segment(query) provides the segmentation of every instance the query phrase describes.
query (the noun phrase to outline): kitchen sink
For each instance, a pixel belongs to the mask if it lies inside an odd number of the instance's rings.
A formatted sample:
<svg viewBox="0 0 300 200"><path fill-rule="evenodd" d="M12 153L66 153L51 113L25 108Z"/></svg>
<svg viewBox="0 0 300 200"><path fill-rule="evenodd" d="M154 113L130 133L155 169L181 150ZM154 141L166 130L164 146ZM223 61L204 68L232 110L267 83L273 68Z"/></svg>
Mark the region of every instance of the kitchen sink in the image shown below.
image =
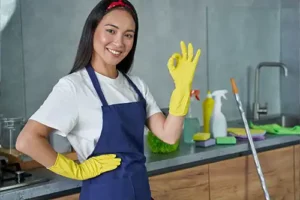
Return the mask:
<svg viewBox="0 0 300 200"><path fill-rule="evenodd" d="M299 125L300 125L300 116L285 115L281 115L281 116L272 117L268 117L257 120L252 121L255 125L273 124L277 124L283 127L293 127ZM248 120L250 121L252 120Z"/></svg>

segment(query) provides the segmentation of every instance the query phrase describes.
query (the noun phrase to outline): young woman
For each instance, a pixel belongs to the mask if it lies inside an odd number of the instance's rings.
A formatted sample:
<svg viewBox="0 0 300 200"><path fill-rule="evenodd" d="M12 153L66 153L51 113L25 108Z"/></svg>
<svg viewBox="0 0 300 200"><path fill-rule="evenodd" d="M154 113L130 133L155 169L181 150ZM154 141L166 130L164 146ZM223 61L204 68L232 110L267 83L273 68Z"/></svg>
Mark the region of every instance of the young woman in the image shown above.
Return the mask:
<svg viewBox="0 0 300 200"><path fill-rule="evenodd" d="M139 77L126 75L133 62L138 36L138 18L135 9L131 3L127 1L102 0L91 12L86 21L83 31L74 65L70 74L60 79L44 103L28 121L17 140L17 149L31 157L55 173L70 178L83 181L80 198L85 200L94 199L117 200L150 200L151 196L145 163L146 159L144 155L144 129L145 125L162 140L171 144L175 143L180 137L184 118L188 110L192 82L200 54L200 49L193 56L193 46L189 44L187 50L184 42L181 42L182 54L174 53L169 60L168 67L175 84L175 88L170 99L169 114L167 118L161 112L145 83ZM47 137L53 132L67 137L78 155L80 163L75 162L54 151L47 141Z"/></svg>

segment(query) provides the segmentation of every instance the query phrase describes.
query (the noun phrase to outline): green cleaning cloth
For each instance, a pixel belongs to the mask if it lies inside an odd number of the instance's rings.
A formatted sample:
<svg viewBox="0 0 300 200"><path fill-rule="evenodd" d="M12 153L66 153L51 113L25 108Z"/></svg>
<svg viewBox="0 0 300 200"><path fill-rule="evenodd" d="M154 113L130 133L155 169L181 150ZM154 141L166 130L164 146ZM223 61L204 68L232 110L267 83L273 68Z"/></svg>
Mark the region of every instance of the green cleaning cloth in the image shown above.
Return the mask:
<svg viewBox="0 0 300 200"><path fill-rule="evenodd" d="M281 135L300 134L300 126L289 127L283 127L277 124L273 124L259 125L254 125L251 121L249 124L250 128L255 129L261 129L266 130L266 132L273 134Z"/></svg>
<svg viewBox="0 0 300 200"><path fill-rule="evenodd" d="M150 131L149 131L147 136L147 140L149 148L150 148L151 152L156 153L161 153L161 154L173 152L177 150L179 146L179 141L172 145L166 143L161 140Z"/></svg>

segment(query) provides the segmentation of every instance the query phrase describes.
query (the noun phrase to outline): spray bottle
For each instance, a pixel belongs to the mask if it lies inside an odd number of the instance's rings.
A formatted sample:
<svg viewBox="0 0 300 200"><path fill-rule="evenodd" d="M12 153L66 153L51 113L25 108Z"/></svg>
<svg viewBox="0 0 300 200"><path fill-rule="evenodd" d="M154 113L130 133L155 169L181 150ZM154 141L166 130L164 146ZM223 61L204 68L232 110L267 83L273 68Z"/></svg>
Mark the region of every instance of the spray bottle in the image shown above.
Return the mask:
<svg viewBox="0 0 300 200"><path fill-rule="evenodd" d="M225 90L217 90L212 93L212 95L214 98L215 99L215 103L212 115L210 121L210 131L212 135L213 138L222 137L226 137L227 135L227 122L225 117L221 110L222 105L221 98L222 96L226 101L226 97L225 94L229 91Z"/></svg>
<svg viewBox="0 0 300 200"><path fill-rule="evenodd" d="M200 100L199 94L200 96L200 90L192 90L190 95L191 101L189 108L189 111L187 115L184 120L183 134L183 138L185 143L193 143L193 135L198 132L200 131L200 123L198 118L197 117L197 111L194 106L199 107L198 104ZM198 101L195 101L196 100Z"/></svg>

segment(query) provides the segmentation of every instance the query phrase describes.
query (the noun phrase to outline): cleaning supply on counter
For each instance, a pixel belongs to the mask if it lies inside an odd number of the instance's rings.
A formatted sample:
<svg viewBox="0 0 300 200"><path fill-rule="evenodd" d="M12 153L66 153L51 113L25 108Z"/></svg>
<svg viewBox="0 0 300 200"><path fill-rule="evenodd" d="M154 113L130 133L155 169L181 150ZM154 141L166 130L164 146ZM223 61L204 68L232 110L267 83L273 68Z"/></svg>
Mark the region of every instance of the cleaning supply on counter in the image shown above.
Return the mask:
<svg viewBox="0 0 300 200"><path fill-rule="evenodd" d="M150 131L148 131L147 137L147 141L149 149L154 153L158 153L162 154L169 153L176 151L179 147L180 140L179 142L179 140L174 144L168 144L164 142L161 140Z"/></svg>
<svg viewBox="0 0 300 200"><path fill-rule="evenodd" d="M210 130L210 119L213 111L214 105L214 100L210 91L208 91L207 95L204 101L203 102L202 106L203 112L203 132L204 132L208 133Z"/></svg>
<svg viewBox="0 0 300 200"><path fill-rule="evenodd" d="M255 125L251 122L250 121L249 126L253 129L261 129L266 131L267 133L279 135L291 135L300 134L300 126L288 127L283 127L277 124L273 124L259 125Z"/></svg>
<svg viewBox="0 0 300 200"><path fill-rule="evenodd" d="M236 138L233 136L227 136L225 137L217 137L216 140L216 144L220 145L221 144L236 144Z"/></svg>
<svg viewBox="0 0 300 200"><path fill-rule="evenodd" d="M229 128L227 129L228 135L233 136L238 140L243 141L248 139L247 134L245 128ZM264 140L265 138L266 131L265 130L255 129L250 129L250 132L253 140L255 141Z"/></svg>
<svg viewBox="0 0 300 200"><path fill-rule="evenodd" d="M249 139L247 137L247 136L245 128L229 128L227 129L228 135L236 137L236 139L244 141L243 140ZM264 140L265 138L266 131L265 130L257 129L250 129L250 132L254 141Z"/></svg>
<svg viewBox="0 0 300 200"><path fill-rule="evenodd" d="M210 139L203 141L195 141L195 146L198 147L208 147L213 146L217 143L216 142L214 138L210 138Z"/></svg>
<svg viewBox="0 0 300 200"><path fill-rule="evenodd" d="M268 191L263 173L257 154L250 130L247 119L245 113L243 109L242 103L240 99L240 97L238 93L238 89L236 85L235 81L232 77L230 80L231 81L232 91L234 95L237 105L239 111L244 124L245 129L250 146L253 156L256 167L257 173L260 179L261 184L265 197L266 200L270 200L270 196Z"/></svg>
<svg viewBox="0 0 300 200"><path fill-rule="evenodd" d="M200 122L198 118L197 118L193 108L195 106L199 106L196 104L198 104L200 100L199 96L200 92L199 90L192 90L190 95L191 101L191 102L188 113L184 120L183 135L184 142L190 144L190 143L194 143L193 139L193 135L196 133L200 132Z"/></svg>
<svg viewBox="0 0 300 200"><path fill-rule="evenodd" d="M195 118L189 117L184 119L183 138L185 143L189 143L187 144L193 143L193 135L198 132L200 131L200 123L198 118L194 117Z"/></svg>
<svg viewBox="0 0 300 200"><path fill-rule="evenodd" d="M237 136L246 137L247 137L247 136L245 128L229 128L228 127L227 132ZM266 134L266 131L261 129L250 129L250 132L252 136L262 136Z"/></svg>
<svg viewBox="0 0 300 200"><path fill-rule="evenodd" d="M221 100L222 96L225 100L226 98L225 94L229 91L225 90L217 90L212 93L212 95L215 99L215 102L213 112L210 121L210 133L211 133L213 138L222 137L226 137L227 135L227 122L225 117L221 110L222 104Z"/></svg>
<svg viewBox="0 0 300 200"><path fill-rule="evenodd" d="M193 137L194 143L195 141L195 146L198 147L205 147L214 146L216 143L214 138L210 138L211 136L211 134L209 133L204 133L198 132L200 133L196 133Z"/></svg>
<svg viewBox="0 0 300 200"><path fill-rule="evenodd" d="M252 136L253 141L258 141L265 140L265 136ZM246 137L234 136L237 140L242 141L246 141L249 139ZM233 136L231 134L228 135Z"/></svg>
<svg viewBox="0 0 300 200"><path fill-rule="evenodd" d="M199 133L201 132L194 134L193 139L195 141L204 141L210 139L210 134L208 133Z"/></svg>

